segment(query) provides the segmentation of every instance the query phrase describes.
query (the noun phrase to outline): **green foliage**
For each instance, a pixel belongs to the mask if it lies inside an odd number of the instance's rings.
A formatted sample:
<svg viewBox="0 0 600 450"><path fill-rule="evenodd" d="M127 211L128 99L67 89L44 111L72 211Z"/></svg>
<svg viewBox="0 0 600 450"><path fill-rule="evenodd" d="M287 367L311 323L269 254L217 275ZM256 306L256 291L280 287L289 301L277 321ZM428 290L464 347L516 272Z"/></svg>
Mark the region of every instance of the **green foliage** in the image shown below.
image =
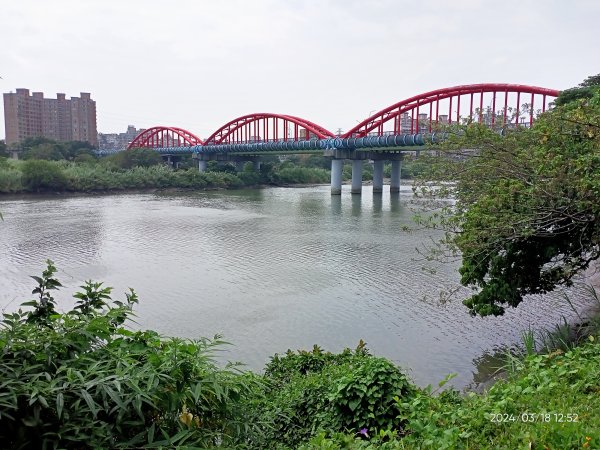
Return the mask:
<svg viewBox="0 0 600 450"><path fill-rule="evenodd" d="M344 164L343 166L342 175L342 179L345 180L350 180L352 177L352 168L351 164Z"/></svg>
<svg viewBox="0 0 600 450"><path fill-rule="evenodd" d="M443 209L440 215L431 215L429 221L447 231L445 242L451 251L462 255L461 282L478 290L464 302L472 313L485 316L502 314L506 305L516 307L525 295L549 292L559 285L570 285L574 277L600 256L600 144L600 88L592 88L593 97L567 103L541 116L531 129L517 129L503 137L478 125L465 126L448 143L447 152L455 154L455 159L440 163L439 169L418 186L419 192L435 198L450 196L457 201Z"/></svg>
<svg viewBox="0 0 600 450"><path fill-rule="evenodd" d="M596 88L600 87L600 74L596 75L590 76L576 87L562 91L554 103L559 106L581 99L589 99L593 97Z"/></svg>
<svg viewBox="0 0 600 450"><path fill-rule="evenodd" d="M244 186L253 186L261 184L261 178L260 173L256 172L253 170L238 172L237 177L240 179Z"/></svg>
<svg viewBox="0 0 600 450"><path fill-rule="evenodd" d="M125 325L138 298L132 290L123 302L110 302L110 290L99 283L87 282L75 297L78 301L74 309L66 313L56 313L50 292L61 285L54 277L57 268L49 261L42 277L34 277L38 285L34 291L40 299L26 305L35 307L32 311L4 314L0 332L0 448L54 448L77 449L118 448L171 448L184 445L192 447L234 446L244 442L254 424L244 400L261 386L258 378L249 374L242 374L233 366L218 368L212 360L211 353L223 342L206 340L162 339L152 331L130 331Z"/></svg>
<svg viewBox="0 0 600 450"><path fill-rule="evenodd" d="M85 163L92 164L96 162L96 158L93 155L85 153L81 153L74 157L73 161L76 163Z"/></svg>
<svg viewBox="0 0 600 450"><path fill-rule="evenodd" d="M0 158L0 193L11 193L20 192L24 190L22 179L22 172L6 163L5 158L4 160Z"/></svg>
<svg viewBox="0 0 600 450"><path fill-rule="evenodd" d="M161 164L162 162L162 158L159 153L152 149L148 148L135 148L124 151L122 151L106 158L117 167L125 169L130 169L136 167L149 167Z"/></svg>
<svg viewBox="0 0 600 450"><path fill-rule="evenodd" d="M329 170L331 166L331 159L322 155L316 154L311 154L307 155L298 155L290 158L295 164L303 167L312 168L319 168Z"/></svg>
<svg viewBox="0 0 600 450"><path fill-rule="evenodd" d="M600 345L589 342L567 352L558 351L545 355L531 355L523 359L515 358L513 368L507 380L498 382L486 393L479 395L472 393L462 396L456 390L446 390L437 395L431 386L419 390L407 400L397 399L402 406L404 425L403 433L395 433L388 430L366 436L360 433L320 433L297 450L386 449L392 450L405 449L515 449L519 448L550 449L598 448L600 441L600 417L597 413L600 403L600 379L598 375L598 362L600 358ZM443 387L448 377L439 384Z"/></svg>
<svg viewBox="0 0 600 450"><path fill-rule="evenodd" d="M67 179L60 166L51 161L37 160L29 160L24 162L20 167L22 174L22 183L26 190L38 192L47 190L54 191L59 191L67 189Z"/></svg>
<svg viewBox="0 0 600 450"><path fill-rule="evenodd" d="M22 151L24 160L31 159L52 160L56 161L61 160L74 160L79 156L86 155L93 158L93 146L87 142L75 141L59 142L43 137L35 137L33 138L28 138L18 144L18 149Z"/></svg>
<svg viewBox="0 0 600 450"><path fill-rule="evenodd" d="M402 421L398 419L401 409L395 398L410 398L414 389L398 368L385 359L372 357L361 342L355 351L347 349L339 354L326 353L316 346L310 351L287 352L284 356L275 355L265 369L265 377L269 387L265 396L265 403L258 408L263 412L262 421L269 424L264 436L267 442L295 446L315 435L320 430L331 432L366 429L372 431L386 428L401 429Z"/></svg>
<svg viewBox="0 0 600 450"><path fill-rule="evenodd" d="M356 357L367 357L371 355L362 339L355 350L345 349L342 353L336 354L322 350L318 345L314 345L312 351L301 350L295 351L289 350L282 356L275 354L265 368L265 376L270 379L276 388L288 383L295 377L299 375L303 376L315 372L321 372L325 366L337 366L351 362Z"/></svg>
<svg viewBox="0 0 600 450"><path fill-rule="evenodd" d="M401 175L403 179L412 179L420 177L425 176L434 164L437 157L430 157L422 154L419 158L405 158L402 162ZM390 166L390 172L391 170L391 164Z"/></svg>
<svg viewBox="0 0 600 450"><path fill-rule="evenodd" d="M341 433L333 433L330 437L324 431L314 437L306 444L299 446L297 450L394 450L407 449L401 441L398 441L397 433L387 430L382 430L378 433L372 434L365 432L366 434L357 433L357 435L352 435Z"/></svg>
<svg viewBox="0 0 600 450"><path fill-rule="evenodd" d="M26 152L30 149L36 146L44 144L54 144L57 142L51 139L41 136L34 137L29 137L21 141L15 145L16 149L21 151Z"/></svg>
<svg viewBox="0 0 600 450"><path fill-rule="evenodd" d="M207 171L212 172L219 172L228 173L234 175L236 174L236 167L232 164L228 163L222 164L216 161L208 161L207 166Z"/></svg>
<svg viewBox="0 0 600 450"><path fill-rule="evenodd" d="M60 145L57 143L43 143L27 149L24 153L23 158L27 160L35 159L36 160L41 160L56 161L64 159L61 149Z"/></svg>
<svg viewBox="0 0 600 450"><path fill-rule="evenodd" d="M600 381L597 376L597 362L600 355L600 346L588 344L566 353L560 351L546 355L534 355L520 361L510 379L496 383L487 394L479 396L472 394L464 398L417 396L409 408L411 412L406 429L411 433L404 439L406 445L424 448L469 448L485 442L495 448L525 448L529 445L538 448L581 448L585 441L595 449L600 439L600 418L596 412L600 402L600 398L597 394L600 387Z"/></svg>
<svg viewBox="0 0 600 450"><path fill-rule="evenodd" d="M31 191L39 192L52 191L70 191L81 192L128 189L169 188L199 189L222 188L235 188L265 184L285 185L292 184L317 184L328 183L330 178L330 159L316 155L292 157L282 163L273 155L263 157L260 171L256 172L249 161L239 173L232 164L220 164L216 161L208 161L206 172L198 173L196 160L186 155L175 170L164 165L159 154L151 149L144 148L132 149L99 159L94 156L90 144L83 142L58 143L45 138L30 138L20 145L30 161L46 160L48 164L26 165L18 164L0 164L0 193ZM368 180L372 178L372 167L368 164L364 166L363 179ZM350 166L346 166L346 178L350 178ZM28 172L27 176L22 175L24 167Z"/></svg>
<svg viewBox="0 0 600 450"><path fill-rule="evenodd" d="M111 162L94 163L88 155L79 155L84 157L86 162L80 163L57 161L30 160L17 164L9 164L0 160L0 192L21 192L25 190L38 192L55 191L70 191L81 192L132 189L190 188L194 189L213 188L237 188L247 185L255 185L261 182L260 175L254 172L242 172L238 176L225 172L209 172L201 173L195 168L184 170L175 170L163 164L147 167L137 166L130 169L120 169Z"/></svg>
<svg viewBox="0 0 600 450"><path fill-rule="evenodd" d="M52 317L56 314L55 307L55 301L50 291L56 290L63 285L55 278L56 268L51 260L47 260L47 267L42 273L42 277L31 276L38 284L31 293L38 295L37 299L24 303L23 306L31 306L35 309L27 316L27 322L45 325L49 325Z"/></svg>
<svg viewBox="0 0 600 450"><path fill-rule="evenodd" d="M324 169L289 166L277 171L275 180L279 183L288 184L312 184L325 183L329 180L330 176L329 172Z"/></svg>
<svg viewBox="0 0 600 450"><path fill-rule="evenodd" d="M370 430L401 428L397 418L401 411L399 403L392 401L396 398L401 398L405 400L413 394L413 387L399 369L386 359L370 357L365 359L361 364L352 366L351 370L335 382L335 391L329 394L328 400L333 411L339 419L339 424L341 429L357 430L363 428Z"/></svg>

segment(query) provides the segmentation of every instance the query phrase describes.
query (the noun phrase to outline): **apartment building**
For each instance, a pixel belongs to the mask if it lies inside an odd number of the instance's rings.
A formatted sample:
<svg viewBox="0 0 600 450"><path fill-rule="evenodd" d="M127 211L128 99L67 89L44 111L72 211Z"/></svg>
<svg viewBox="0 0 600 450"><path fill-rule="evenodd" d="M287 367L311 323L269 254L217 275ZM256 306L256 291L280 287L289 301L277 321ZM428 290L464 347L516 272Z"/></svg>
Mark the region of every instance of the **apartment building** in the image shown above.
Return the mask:
<svg viewBox="0 0 600 450"><path fill-rule="evenodd" d="M66 98L65 94L59 92L56 99L44 98L43 92L34 92L30 95L29 89L18 88L15 93L3 93L6 137L7 145L18 143L27 138L42 136L58 141L86 141L97 147L96 104L89 93L81 93L79 97Z"/></svg>

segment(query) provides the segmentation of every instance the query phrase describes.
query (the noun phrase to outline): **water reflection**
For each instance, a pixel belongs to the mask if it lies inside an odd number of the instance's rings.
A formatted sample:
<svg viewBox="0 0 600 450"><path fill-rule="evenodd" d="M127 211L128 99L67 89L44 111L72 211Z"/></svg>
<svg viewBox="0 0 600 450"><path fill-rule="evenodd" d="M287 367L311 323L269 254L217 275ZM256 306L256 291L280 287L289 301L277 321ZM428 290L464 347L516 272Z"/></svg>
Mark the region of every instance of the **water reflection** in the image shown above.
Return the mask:
<svg viewBox="0 0 600 450"><path fill-rule="evenodd" d="M341 215L342 209L342 196L340 195L331 195L330 199L330 206L331 214L335 216L337 216Z"/></svg>
<svg viewBox="0 0 600 450"><path fill-rule="evenodd" d="M402 207L399 193L390 193L390 211L394 213L399 213Z"/></svg>
<svg viewBox="0 0 600 450"><path fill-rule="evenodd" d="M362 210L361 209L362 199L362 195L353 194L352 196L351 194L351 214L353 217L357 217L361 215Z"/></svg>
<svg viewBox="0 0 600 450"><path fill-rule="evenodd" d="M373 193L372 202L372 211L374 214L379 215L382 213L383 205L383 194L381 193Z"/></svg>

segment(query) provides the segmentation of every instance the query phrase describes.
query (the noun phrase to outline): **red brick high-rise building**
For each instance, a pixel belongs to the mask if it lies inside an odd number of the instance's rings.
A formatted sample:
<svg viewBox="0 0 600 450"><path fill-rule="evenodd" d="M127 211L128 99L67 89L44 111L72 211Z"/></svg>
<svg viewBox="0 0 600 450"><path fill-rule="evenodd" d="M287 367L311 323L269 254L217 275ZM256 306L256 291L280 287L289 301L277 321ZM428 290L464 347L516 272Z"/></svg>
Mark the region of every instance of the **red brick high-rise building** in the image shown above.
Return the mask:
<svg viewBox="0 0 600 450"><path fill-rule="evenodd" d="M64 94L58 93L56 99L44 98L44 94L40 92L35 92L30 95L28 89L17 89L15 93L4 93L4 109L6 136L6 144L9 145L20 142L29 137L46 137L58 141L86 141L97 147L96 105L89 93L81 93L79 97L66 98Z"/></svg>

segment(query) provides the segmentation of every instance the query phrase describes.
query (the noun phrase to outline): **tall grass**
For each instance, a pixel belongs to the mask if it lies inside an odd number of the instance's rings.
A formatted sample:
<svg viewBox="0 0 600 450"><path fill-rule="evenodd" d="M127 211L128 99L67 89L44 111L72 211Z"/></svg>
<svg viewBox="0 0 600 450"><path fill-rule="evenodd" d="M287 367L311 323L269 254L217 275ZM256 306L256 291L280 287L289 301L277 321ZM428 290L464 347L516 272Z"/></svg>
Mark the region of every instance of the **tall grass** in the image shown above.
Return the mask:
<svg viewBox="0 0 600 450"><path fill-rule="evenodd" d="M579 324L570 324L563 315L562 319L562 323L557 324L551 329L540 330L536 332L530 328L521 333L522 349L521 356L531 356L539 352L544 353L551 353L559 350L565 352L571 350L580 345L583 340L600 333L600 316L596 315L591 317L583 317L575 307L568 294L563 292L564 298L576 315L579 321ZM583 288L587 291L587 295L600 310L600 296L594 287L586 284ZM509 351L506 358L507 362L504 368L511 373L518 362L519 357L514 355Z"/></svg>
<svg viewBox="0 0 600 450"><path fill-rule="evenodd" d="M42 192L47 191L62 191L85 192L130 189L165 188L237 188L247 185L256 185L260 180L259 176L253 173L241 178L233 174L222 172L212 172L200 173L196 168L176 171L165 165L157 165L149 167L136 167L129 169L121 169L109 164L99 164L77 163L62 161L35 161L28 164L36 164L36 180L49 171L61 176L54 176L52 184L38 182L32 183L30 179L32 175L25 177L22 168L28 168L27 164L3 164L0 168L0 193L12 193L30 191Z"/></svg>
<svg viewBox="0 0 600 450"><path fill-rule="evenodd" d="M278 182L295 184L320 183L325 183L329 181L330 176L330 172L324 169L318 168L313 168L299 167L288 167L281 169L277 172Z"/></svg>
<svg viewBox="0 0 600 450"><path fill-rule="evenodd" d="M13 193L20 192L24 190L22 179L22 172L18 170L11 168L2 168L0 171L0 192L5 193Z"/></svg>

